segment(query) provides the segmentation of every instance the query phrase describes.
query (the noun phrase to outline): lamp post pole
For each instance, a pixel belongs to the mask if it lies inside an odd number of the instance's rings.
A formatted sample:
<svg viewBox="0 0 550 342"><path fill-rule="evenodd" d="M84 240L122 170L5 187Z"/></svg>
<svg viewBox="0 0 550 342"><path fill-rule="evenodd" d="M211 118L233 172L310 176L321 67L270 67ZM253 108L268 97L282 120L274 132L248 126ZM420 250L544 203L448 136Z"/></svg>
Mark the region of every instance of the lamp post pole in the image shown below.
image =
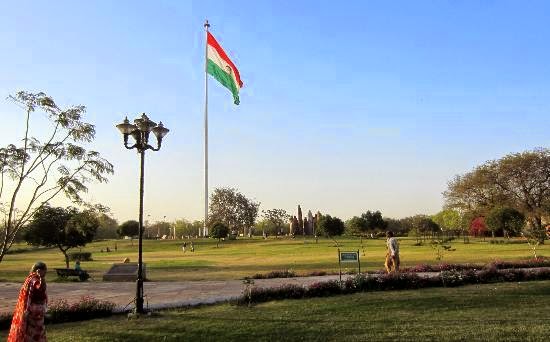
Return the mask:
<svg viewBox="0 0 550 342"><path fill-rule="evenodd" d="M144 229L143 222L143 208L144 186L144 172L145 150L142 149L139 153L140 153L140 159L141 163L140 172L140 187L139 194L140 192L139 209L139 231L138 254L138 272L137 276L136 299L136 313L144 313L143 304L144 301L143 296L143 274L142 247L143 233Z"/></svg>
<svg viewBox="0 0 550 342"><path fill-rule="evenodd" d="M136 313L141 314L145 312L143 307L144 299L143 283L144 279L143 272L142 247L143 233L144 229L143 222L143 206L144 184L144 172L145 150L159 151L161 147L162 139L169 131L161 122L158 125L152 121L143 113L141 118L135 119L132 125L126 117L122 124L115 125L123 135L124 141L124 146L128 149L136 149L140 155L140 185L139 190L140 196L139 207L138 262L138 271L136 285L136 305L135 309ZM157 137L157 147L149 146L149 137L151 131ZM128 137L131 135L135 141L134 145L128 146Z"/></svg>

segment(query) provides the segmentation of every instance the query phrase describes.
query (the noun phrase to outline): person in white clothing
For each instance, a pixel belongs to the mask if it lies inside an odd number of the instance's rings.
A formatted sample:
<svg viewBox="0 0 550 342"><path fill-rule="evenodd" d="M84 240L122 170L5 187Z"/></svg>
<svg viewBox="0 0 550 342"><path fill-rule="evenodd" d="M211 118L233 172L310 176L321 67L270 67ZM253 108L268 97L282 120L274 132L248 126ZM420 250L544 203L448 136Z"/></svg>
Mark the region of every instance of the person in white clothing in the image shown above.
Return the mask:
<svg viewBox="0 0 550 342"><path fill-rule="evenodd" d="M386 231L387 243L387 252L386 257L385 266L387 273L395 272L399 271L400 262L399 253L399 244L392 231Z"/></svg>

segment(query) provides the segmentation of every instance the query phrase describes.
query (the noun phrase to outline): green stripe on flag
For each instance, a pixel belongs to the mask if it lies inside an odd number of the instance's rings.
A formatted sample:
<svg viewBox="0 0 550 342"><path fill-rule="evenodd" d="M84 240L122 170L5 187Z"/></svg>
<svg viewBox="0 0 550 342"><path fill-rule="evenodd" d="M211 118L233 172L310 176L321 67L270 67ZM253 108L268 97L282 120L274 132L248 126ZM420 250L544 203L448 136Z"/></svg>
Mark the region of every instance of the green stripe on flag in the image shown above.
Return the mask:
<svg viewBox="0 0 550 342"><path fill-rule="evenodd" d="M233 95L235 105L238 105L240 101L239 100L239 90L235 83L234 78L227 72L222 69L216 64L212 60L208 59L207 68L207 72L211 75L225 87L231 91Z"/></svg>

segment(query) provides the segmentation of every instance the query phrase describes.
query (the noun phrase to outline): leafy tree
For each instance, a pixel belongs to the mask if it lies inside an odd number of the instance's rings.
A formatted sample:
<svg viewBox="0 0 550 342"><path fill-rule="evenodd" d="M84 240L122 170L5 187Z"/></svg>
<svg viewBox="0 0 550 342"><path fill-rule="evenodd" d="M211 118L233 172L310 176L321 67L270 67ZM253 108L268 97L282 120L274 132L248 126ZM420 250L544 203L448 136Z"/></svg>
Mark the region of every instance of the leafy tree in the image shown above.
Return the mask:
<svg viewBox="0 0 550 342"><path fill-rule="evenodd" d="M263 230L267 228L269 234L274 235L284 234L284 230L287 225L290 215L283 209L271 209L267 210L262 210L262 214L267 224L263 226Z"/></svg>
<svg viewBox="0 0 550 342"><path fill-rule="evenodd" d="M542 229L542 217L550 211L550 149L542 148L529 151L509 154L500 159L486 162L466 174L457 176L449 182L447 191L443 192L448 207L467 211L476 211L482 214L486 214L493 208L499 206L515 208L526 216L528 223L536 230Z"/></svg>
<svg viewBox="0 0 550 342"><path fill-rule="evenodd" d="M151 235L159 237L160 238L165 235L169 237L172 236L172 227L170 223L165 221L157 221L148 227L151 232L154 233Z"/></svg>
<svg viewBox="0 0 550 342"><path fill-rule="evenodd" d="M117 231L118 236L122 238L122 237L127 236L131 237L139 235L139 222L134 220L130 220L123 222L119 227Z"/></svg>
<svg viewBox="0 0 550 342"><path fill-rule="evenodd" d="M213 238L218 239L217 243L217 247L219 247L219 243L222 238L226 238L228 236L229 232L229 228L224 224L220 222L217 222L211 227L210 232L210 236Z"/></svg>
<svg viewBox="0 0 550 342"><path fill-rule="evenodd" d="M105 213L99 213L97 216L98 223L99 225L96 233L94 239L113 239L118 237L117 231L118 227L118 221Z"/></svg>
<svg viewBox="0 0 550 342"><path fill-rule="evenodd" d="M544 241L547 237L546 229L542 228L538 229L532 226L527 226L522 230L522 235L527 241L534 254L534 258L537 259L538 257L537 253L537 249L539 245L544 243Z"/></svg>
<svg viewBox="0 0 550 342"><path fill-rule="evenodd" d="M257 217L260 203L255 202L247 198L235 189L229 188L216 188L211 196L210 203L210 214L209 221L223 223L232 230L247 234L247 228L249 232Z"/></svg>
<svg viewBox="0 0 550 342"><path fill-rule="evenodd" d="M470 231L470 235L472 235L476 237L479 236L485 236L485 235L487 231L487 227L485 223L485 219L483 216L479 216L472 220L469 231Z"/></svg>
<svg viewBox="0 0 550 342"><path fill-rule="evenodd" d="M387 225L385 229L390 230L393 232L397 235L406 235L408 232L407 226L404 225L402 220L398 219L388 218L383 218Z"/></svg>
<svg viewBox="0 0 550 342"><path fill-rule="evenodd" d="M93 239L99 224L95 214L91 210L80 212L75 208L70 208L52 207L45 205L35 212L26 232L25 239L29 244L50 247L58 247L65 257L66 267L69 268L69 258L67 252L71 248L84 246Z"/></svg>
<svg viewBox="0 0 550 342"><path fill-rule="evenodd" d="M418 237L422 236L423 240L427 235L434 236L434 234L440 231L439 225L432 220L429 216L425 215L416 215L411 218L411 223L413 226L412 232Z"/></svg>
<svg viewBox="0 0 550 342"><path fill-rule="evenodd" d="M521 232L525 222L525 216L521 213L515 209L507 207L495 207L490 211L485 220L487 227L491 232L493 237L497 234L506 237L511 236L518 236Z"/></svg>
<svg viewBox="0 0 550 342"><path fill-rule="evenodd" d="M367 230L367 221L362 217L355 216L345 222L345 229L348 234L355 235L363 235Z"/></svg>
<svg viewBox="0 0 550 342"><path fill-rule="evenodd" d="M258 221L255 223L255 231L258 232L256 235L268 236L276 236L285 232L283 230L284 228L278 225L267 219L263 219Z"/></svg>
<svg viewBox="0 0 550 342"><path fill-rule="evenodd" d="M382 215L380 211L370 212L372 211L367 211L366 213L362 214L363 215L361 217L365 220L366 224L366 228L367 230L376 231L385 230L387 226L387 224L382 217Z"/></svg>
<svg viewBox="0 0 550 342"><path fill-rule="evenodd" d="M436 214L432 216L432 220L440 227L442 231L457 231L461 230L462 218L459 212L455 210L451 209L445 209Z"/></svg>
<svg viewBox="0 0 550 342"><path fill-rule="evenodd" d="M203 221L198 221L200 220L193 221L192 223L187 220L182 218L175 221L174 225L176 232L176 236L185 236L189 237L199 235L199 230L203 228Z"/></svg>
<svg viewBox="0 0 550 342"><path fill-rule="evenodd" d="M332 239L338 244L334 237L342 235L345 230L345 226L342 220L336 217L332 217L329 215L322 215L319 221L319 232L327 237Z"/></svg>
<svg viewBox="0 0 550 342"><path fill-rule="evenodd" d="M3 221L0 225L0 262L11 247L17 234L33 217L42 208L50 201L62 194L77 204L87 204L81 195L88 191L88 183L95 181L102 183L108 180L106 176L113 173L113 166L96 151L86 150L82 145L92 142L95 136L95 126L83 121L82 117L86 110L85 106L75 106L61 109L52 98L41 92L36 94L21 91L9 98L25 109L23 145L10 144L0 149L0 212L3 216ZM36 131L46 134L43 141L31 134L31 116L37 109L47 114L46 118L51 125L40 124Z"/></svg>

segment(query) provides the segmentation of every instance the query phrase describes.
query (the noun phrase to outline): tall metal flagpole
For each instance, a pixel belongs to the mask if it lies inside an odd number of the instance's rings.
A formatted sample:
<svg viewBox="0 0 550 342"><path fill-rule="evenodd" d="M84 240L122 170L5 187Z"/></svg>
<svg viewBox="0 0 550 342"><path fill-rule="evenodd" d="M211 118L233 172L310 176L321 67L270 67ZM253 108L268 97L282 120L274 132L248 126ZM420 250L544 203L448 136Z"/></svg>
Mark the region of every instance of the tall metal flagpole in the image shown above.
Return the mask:
<svg viewBox="0 0 550 342"><path fill-rule="evenodd" d="M204 122L205 137L204 152L204 165L205 169L204 178L204 184L205 188L204 191L205 195L204 214L203 237L208 234L207 230L208 208L208 75L207 71L208 57L208 45L207 41L208 35L208 30L210 26L207 19L204 24L205 30L205 99Z"/></svg>

